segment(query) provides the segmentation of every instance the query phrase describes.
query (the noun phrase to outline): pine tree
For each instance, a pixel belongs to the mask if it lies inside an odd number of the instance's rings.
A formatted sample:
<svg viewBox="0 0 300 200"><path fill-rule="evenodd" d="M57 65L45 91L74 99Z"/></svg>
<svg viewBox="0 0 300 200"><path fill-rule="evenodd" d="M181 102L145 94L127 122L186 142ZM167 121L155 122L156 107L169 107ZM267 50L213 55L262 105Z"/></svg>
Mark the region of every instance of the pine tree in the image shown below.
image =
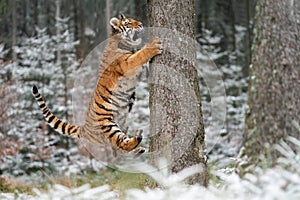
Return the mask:
<svg viewBox="0 0 300 200"><path fill-rule="evenodd" d="M193 177L188 181L191 183L199 183L206 186L208 182L208 173L204 151L205 147L204 140L205 135L201 107L200 91L198 85L198 76L194 64L196 59L195 55L196 49L193 40L188 40L182 39L183 35L194 39L194 1L183 1L175 0L169 1L149 0L149 21L151 26L168 28L177 31L163 38L163 43L167 44L168 48L164 50L164 53L154 58L151 69L150 74L151 85L150 90L150 138L149 151L152 155L151 161L157 160L159 156L167 157L170 164L169 169L172 172L178 172L187 167L198 164L203 165L203 171ZM170 50L179 49L180 57ZM172 39L176 38L176 33L179 39L177 43ZM176 11L180 9L180 13ZM189 103L184 105L187 101Z"/></svg>
<svg viewBox="0 0 300 200"><path fill-rule="evenodd" d="M8 133L16 138L23 144L23 148L20 154L16 157L11 159L13 164L11 168L11 173L24 173L38 170L41 168L50 169L54 169L63 164L62 159L67 157L68 152L63 148L61 144L63 140L58 134L53 132L51 128L48 127L47 123L43 120L41 112L31 94L31 89L33 85L37 85L41 91L53 113L65 120L67 120L71 108L71 104L67 89L70 82L68 79L69 75L78 65L75 54L75 47L74 36L68 30L67 19L59 19L57 25L62 34L53 36L49 35L46 28L42 29L36 28L37 35L29 38L23 38L21 43L16 50L19 61L18 66L13 76L16 80L16 91L18 101L13 104L11 116L14 120L13 126ZM57 62L57 55L59 51L61 55L60 62Z"/></svg>
<svg viewBox="0 0 300 200"><path fill-rule="evenodd" d="M274 147L279 141L284 139L288 136L299 138L299 131L292 125L299 122L300 109L299 92L300 94L299 76L300 72L299 68L300 58L299 28L300 14L299 10L300 6L300 2L296 1L291 4L285 1L275 0L259 0L257 4L254 31L254 35L252 65L250 69L250 83L248 93L248 112L246 118L246 124L243 144L245 148L244 154L253 162L258 163L264 162L265 157L271 158L271 165L276 161L278 154Z"/></svg>

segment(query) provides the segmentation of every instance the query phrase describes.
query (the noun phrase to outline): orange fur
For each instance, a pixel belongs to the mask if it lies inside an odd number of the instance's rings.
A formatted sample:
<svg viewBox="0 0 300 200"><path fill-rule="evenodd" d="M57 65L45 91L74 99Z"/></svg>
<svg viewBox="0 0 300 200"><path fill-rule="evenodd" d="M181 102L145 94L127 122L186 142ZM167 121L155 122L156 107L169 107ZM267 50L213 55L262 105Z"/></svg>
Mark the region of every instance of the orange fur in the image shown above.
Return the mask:
<svg viewBox="0 0 300 200"><path fill-rule="evenodd" d="M94 92L92 96L86 116L86 123L82 126L75 126L62 121L53 115L48 108L36 87L33 88L33 93L42 111L47 122L60 133L74 137L82 137L92 142L101 143L105 141L111 144L112 146L124 151L128 152L136 148L142 139L141 132L136 132L132 138L129 138L120 125L118 121L124 112L128 112L128 107L134 86L127 84L136 78L142 66L155 56L161 53L162 45L159 38L154 38L140 50L134 53L132 52L140 42L140 39L136 37L142 28L142 23L133 19L122 16L121 19L112 18L110 22L112 27L112 32L102 56L99 69L99 78ZM145 150L140 147L136 152L141 153Z"/></svg>

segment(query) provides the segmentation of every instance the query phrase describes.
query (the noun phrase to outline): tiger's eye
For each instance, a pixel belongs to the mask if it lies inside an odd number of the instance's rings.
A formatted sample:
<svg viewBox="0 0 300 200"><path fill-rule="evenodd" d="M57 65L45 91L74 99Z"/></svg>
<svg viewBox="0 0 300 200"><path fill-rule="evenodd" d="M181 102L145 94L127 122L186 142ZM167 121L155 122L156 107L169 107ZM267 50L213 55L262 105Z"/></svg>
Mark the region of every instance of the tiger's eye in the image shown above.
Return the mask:
<svg viewBox="0 0 300 200"><path fill-rule="evenodd" d="M125 22L124 20L124 25L132 24L131 23L131 22L127 20Z"/></svg>

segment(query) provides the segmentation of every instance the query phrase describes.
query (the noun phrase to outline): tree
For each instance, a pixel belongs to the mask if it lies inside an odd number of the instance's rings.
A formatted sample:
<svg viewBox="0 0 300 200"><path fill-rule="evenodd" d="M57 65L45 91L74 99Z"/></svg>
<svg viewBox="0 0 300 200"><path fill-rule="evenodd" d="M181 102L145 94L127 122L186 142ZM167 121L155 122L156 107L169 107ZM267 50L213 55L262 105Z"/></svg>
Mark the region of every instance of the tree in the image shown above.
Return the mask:
<svg viewBox="0 0 300 200"><path fill-rule="evenodd" d="M32 96L31 91L32 85L37 85L42 88L42 92L53 112L66 121L72 109L70 98L68 96L68 88L70 84L68 77L78 66L76 59L75 48L74 35L68 31L68 18L62 19L57 14L57 35L49 35L46 28L42 29L36 28L37 35L32 37L20 39L21 43L16 49L18 56L18 65L13 74L13 79L16 80L13 88L14 94L18 96L18 101L13 102L9 117L13 119L11 124L12 128L8 131L8 135L18 139L18 142L23 144L21 151L12 161L13 167L7 167L7 170L12 170L12 173L22 173L35 171L40 168L51 169L60 169L59 165L65 164L61 157L66 158L69 153L62 147L65 140L60 141L60 136L47 126L47 123L42 118L41 112L36 105ZM68 149L68 142L66 145Z"/></svg>
<svg viewBox="0 0 300 200"><path fill-rule="evenodd" d="M55 90L57 91L57 98L63 99L61 102L64 106L59 109L64 115L60 115L61 118L69 121L70 112L72 111L72 107L68 88L70 87L70 81L68 76L74 72L79 65L76 59L75 45L78 45L79 42L74 41L74 34L69 31L70 29L68 25L69 18L61 18L60 14L61 4L60 0L56 0L56 35L52 36L56 43L56 65L59 69L59 70L54 79L58 79ZM68 138L66 138L66 150L70 147Z"/></svg>
<svg viewBox="0 0 300 200"><path fill-rule="evenodd" d="M300 101L299 97L300 91L300 82L299 84L300 70L299 66L300 60L300 47L299 38L300 2L296 1L290 2L278 0L260 0L257 5L254 32L254 39L252 59L252 66L250 69L250 83L248 93L248 101L249 109L246 118L246 124L243 141L245 149L245 154L255 162L259 162L261 156L271 155L273 164L276 158L276 152L273 146L289 135L299 138L299 134L296 129L292 124L299 121L300 111Z"/></svg>
<svg viewBox="0 0 300 200"><path fill-rule="evenodd" d="M177 172L187 167L197 164L203 164L204 171L195 176L188 181L191 183L197 182L207 186L208 176L204 151L205 147L204 142L204 130L201 107L200 93L198 83L198 76L195 67L195 59L194 26L194 0L188 0L184 1L178 0L161 1L159 0L148 0L149 12L149 20L150 26L155 27L167 28L170 30L176 30L176 32L170 31L170 34L166 33L164 36L160 35L164 45L164 51L162 55L158 56L153 60L150 73L150 141L149 152L151 153L152 161L156 160L158 156L166 156L170 164L168 169L172 172ZM176 34L191 38L188 43L171 40L176 38ZM173 49L180 49L179 56L174 53ZM186 91L192 91L193 95L187 94ZM192 141L186 146L186 140ZM183 111L183 105L188 106ZM195 99L190 97L195 95Z"/></svg>
<svg viewBox="0 0 300 200"><path fill-rule="evenodd" d="M5 49L5 45L1 41L0 46L0 159L1 165L0 170L0 174L2 174L4 170L8 168L7 166L9 165L7 161L9 157L16 154L20 148L21 144L17 142L15 138L11 137L6 133L14 126L11 126L11 117L9 113L12 104L16 102L16 97L15 92L14 81L12 77L12 73L14 66L14 62L10 61L5 61L6 56L9 52L9 49Z"/></svg>
<svg viewBox="0 0 300 200"><path fill-rule="evenodd" d="M17 23L16 6L16 0L12 0L14 1L11 1L12 11L12 47L14 48L17 44ZM16 61L17 60L17 56L14 50L13 51L13 56L12 56L14 61Z"/></svg>
<svg viewBox="0 0 300 200"><path fill-rule="evenodd" d="M58 140L58 136L52 135L48 135L47 126L44 122L41 128L41 115L38 109L33 110L32 106L34 102L31 93L31 88L33 84L39 83L38 85L44 84L43 87L47 89L46 85L50 85L49 88L53 85L57 85L51 81L51 75L54 74L57 69L53 63L54 57L54 43L51 38L46 32L46 29L37 29L37 37L24 38L20 39L21 45L15 48L16 52L18 55L18 65L15 69L12 77L15 81L12 87L17 99L12 105L8 115L11 119L11 128L8 130L7 135L18 139L18 142L22 143L22 149L17 156L11 158L11 162L12 166L8 166L7 170L16 175L37 170L38 168L43 167L50 168L53 162L47 162L46 159L50 157L49 153ZM45 95L54 96L55 94L48 89Z"/></svg>

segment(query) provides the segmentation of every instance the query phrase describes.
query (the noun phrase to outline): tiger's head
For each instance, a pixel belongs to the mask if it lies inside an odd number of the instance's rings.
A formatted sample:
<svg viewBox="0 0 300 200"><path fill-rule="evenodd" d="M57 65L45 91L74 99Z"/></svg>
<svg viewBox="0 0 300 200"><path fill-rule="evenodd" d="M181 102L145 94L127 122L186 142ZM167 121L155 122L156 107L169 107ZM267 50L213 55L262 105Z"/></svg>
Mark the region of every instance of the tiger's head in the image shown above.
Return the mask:
<svg viewBox="0 0 300 200"><path fill-rule="evenodd" d="M143 26L141 22L133 19L131 18L127 18L123 15L122 14L120 19L119 19L115 17L110 20L110 24L112 28L112 33L111 35L113 36L117 34L120 34L121 38L129 44L129 45L136 46L140 44L142 40L141 39L139 36L139 33L143 30Z"/></svg>

